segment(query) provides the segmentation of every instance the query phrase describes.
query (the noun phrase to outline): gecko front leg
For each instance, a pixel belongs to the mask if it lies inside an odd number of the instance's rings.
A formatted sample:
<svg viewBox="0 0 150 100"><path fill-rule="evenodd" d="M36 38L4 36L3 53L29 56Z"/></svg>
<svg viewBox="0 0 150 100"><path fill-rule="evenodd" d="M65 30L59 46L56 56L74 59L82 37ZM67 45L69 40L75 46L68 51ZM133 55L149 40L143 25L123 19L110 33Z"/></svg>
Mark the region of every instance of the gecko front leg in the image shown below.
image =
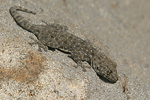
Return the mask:
<svg viewBox="0 0 150 100"><path fill-rule="evenodd" d="M82 58L84 57L79 57L79 54L75 52L72 52L71 54L71 58L78 64L73 66L76 68L79 67L83 68L82 69L82 71L86 72L87 71L86 68L92 68L86 64L85 63L84 61L86 61Z"/></svg>

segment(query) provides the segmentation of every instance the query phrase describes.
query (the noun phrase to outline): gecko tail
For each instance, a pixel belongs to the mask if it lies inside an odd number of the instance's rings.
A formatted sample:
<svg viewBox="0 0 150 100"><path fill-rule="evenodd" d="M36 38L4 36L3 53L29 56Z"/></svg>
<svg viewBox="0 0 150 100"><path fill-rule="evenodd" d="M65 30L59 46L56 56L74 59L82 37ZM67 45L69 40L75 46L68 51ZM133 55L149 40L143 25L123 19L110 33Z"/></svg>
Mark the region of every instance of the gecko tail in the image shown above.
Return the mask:
<svg viewBox="0 0 150 100"><path fill-rule="evenodd" d="M35 16L36 13L28 9L24 8L20 6L13 6L15 7L11 7L10 10L13 11L11 10L22 11L28 13L34 14Z"/></svg>
<svg viewBox="0 0 150 100"><path fill-rule="evenodd" d="M20 26L24 29L30 32L33 32L33 28L34 24L33 26L30 22L29 24L29 21L19 14L17 11L21 11L33 14L35 15L36 13L25 8L18 6L13 6L15 7L11 7L9 10L9 11L11 15L19 26Z"/></svg>

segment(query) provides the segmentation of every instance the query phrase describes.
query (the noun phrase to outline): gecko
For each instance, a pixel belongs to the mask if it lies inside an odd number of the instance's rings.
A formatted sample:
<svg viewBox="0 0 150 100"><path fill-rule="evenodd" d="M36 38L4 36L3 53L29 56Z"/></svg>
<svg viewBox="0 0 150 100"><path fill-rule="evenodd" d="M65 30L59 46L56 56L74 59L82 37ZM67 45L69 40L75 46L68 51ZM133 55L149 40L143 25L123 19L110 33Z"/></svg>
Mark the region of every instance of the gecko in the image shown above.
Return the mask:
<svg viewBox="0 0 150 100"><path fill-rule="evenodd" d="M57 23L53 23L44 25L38 25L30 23L30 22L18 13L18 11L22 11L27 13L36 14L36 13L20 6L14 6L10 8L9 11L11 15L17 24L24 29L34 34L37 38L40 43L44 46L69 52L70 57L77 63L77 66L83 66L83 62L87 62L93 69L96 73L97 75L105 79L111 83L116 83L118 79L117 68L116 70L117 64L117 63L103 53L95 47L94 46L91 42L84 40L68 32L68 27L64 25L61 25Z"/></svg>

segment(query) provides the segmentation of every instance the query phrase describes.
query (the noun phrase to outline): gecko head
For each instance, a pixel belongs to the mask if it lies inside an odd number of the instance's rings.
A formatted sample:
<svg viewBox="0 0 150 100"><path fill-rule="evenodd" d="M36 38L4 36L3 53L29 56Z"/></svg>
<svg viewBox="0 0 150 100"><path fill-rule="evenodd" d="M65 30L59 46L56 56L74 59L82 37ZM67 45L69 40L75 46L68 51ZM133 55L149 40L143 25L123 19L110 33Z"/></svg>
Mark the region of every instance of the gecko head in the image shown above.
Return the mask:
<svg viewBox="0 0 150 100"><path fill-rule="evenodd" d="M105 79L110 82L113 83L117 82L118 78L116 67L117 67L117 64L109 58L105 57L103 58L105 59L102 59L99 61L92 62L93 66L92 64L93 68L97 74Z"/></svg>

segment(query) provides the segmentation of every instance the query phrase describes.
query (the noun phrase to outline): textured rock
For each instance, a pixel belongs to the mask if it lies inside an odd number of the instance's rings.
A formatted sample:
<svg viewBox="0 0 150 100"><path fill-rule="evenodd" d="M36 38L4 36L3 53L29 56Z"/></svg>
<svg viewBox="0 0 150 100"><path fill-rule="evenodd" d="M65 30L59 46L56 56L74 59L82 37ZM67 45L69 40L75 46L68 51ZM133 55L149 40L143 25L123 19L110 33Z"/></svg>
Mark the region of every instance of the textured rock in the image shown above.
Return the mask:
<svg viewBox="0 0 150 100"><path fill-rule="evenodd" d="M149 31L149 18L150 14L149 10L149 1L145 0L127 0L123 1L117 0L109 1L111 0L88 0L84 1L80 0L79 1L73 0L43 0L41 3L41 0L20 0L22 1L14 0L0 0L0 70L0 99L3 100L23 99L38 100L44 99L55 100L67 100L71 99L76 100L117 100L115 99L124 100L148 100L150 97L150 62L149 64L150 59L149 54L150 54L149 39L150 36ZM84 39L88 39L98 46L101 46L100 41L109 46L110 54L114 57L118 65L117 70L120 77L117 83L113 84L107 83L98 78L93 69L87 69L87 72L83 72L81 68L76 68L72 67L77 64L69 58L68 55L59 51L37 52L38 48L37 45L31 47L27 42L34 42L28 37L34 35L17 26L9 13L9 8L15 5L18 5L29 8L32 10L37 12L36 16L31 15L24 13L25 17L31 19L33 23L42 24L40 20L44 19L47 22L54 22L54 20L63 25L68 25L70 33L74 34Z"/></svg>

